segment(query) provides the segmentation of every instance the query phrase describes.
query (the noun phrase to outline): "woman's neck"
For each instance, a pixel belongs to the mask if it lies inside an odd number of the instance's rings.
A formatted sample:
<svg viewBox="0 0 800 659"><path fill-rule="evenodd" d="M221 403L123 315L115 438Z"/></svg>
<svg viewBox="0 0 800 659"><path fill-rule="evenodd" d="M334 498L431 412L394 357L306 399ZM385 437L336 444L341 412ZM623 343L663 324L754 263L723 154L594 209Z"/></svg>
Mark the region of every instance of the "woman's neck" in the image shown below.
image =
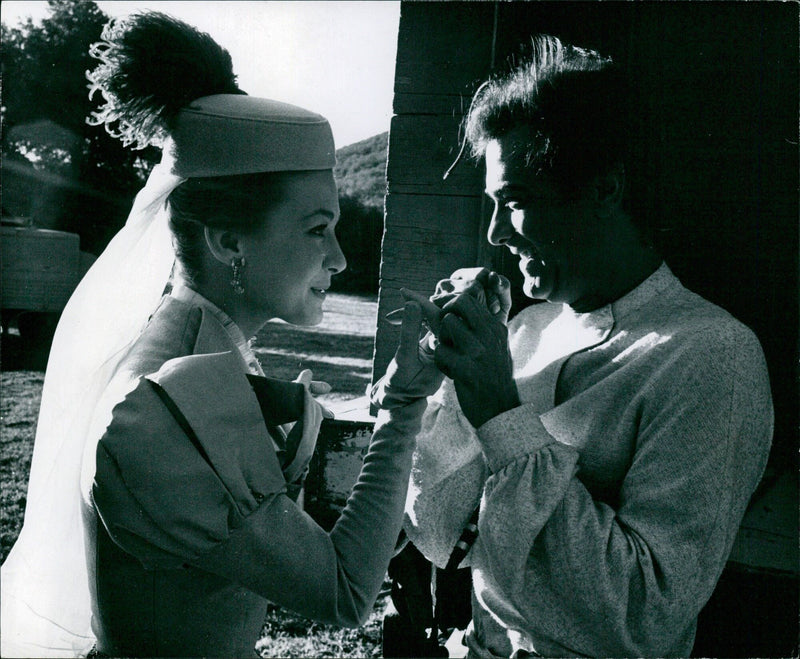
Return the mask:
<svg viewBox="0 0 800 659"><path fill-rule="evenodd" d="M256 335L269 319L263 319L259 314L253 313L245 293L242 295L236 294L227 282L218 283L221 279L217 277L213 283L200 280L189 281L178 277L177 282L195 291L224 312L239 328L246 338L250 338Z"/></svg>

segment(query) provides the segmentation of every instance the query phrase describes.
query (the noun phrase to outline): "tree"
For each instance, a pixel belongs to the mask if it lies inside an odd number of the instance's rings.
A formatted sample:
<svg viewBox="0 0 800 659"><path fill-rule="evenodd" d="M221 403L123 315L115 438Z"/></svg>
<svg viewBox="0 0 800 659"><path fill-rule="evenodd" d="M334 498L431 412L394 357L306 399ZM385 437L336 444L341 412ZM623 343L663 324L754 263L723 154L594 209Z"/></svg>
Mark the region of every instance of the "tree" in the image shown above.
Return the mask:
<svg viewBox="0 0 800 659"><path fill-rule="evenodd" d="M86 117L101 102L100 98L89 99L86 72L96 64L89 54L89 45L99 40L108 17L91 0L49 0L50 15L37 25L30 20L18 27L2 25L3 135L4 189L9 183L21 186L23 195L52 201L27 209L36 224L80 233L83 248L98 253L124 221L133 196L157 158L157 151L131 152L99 127L88 126ZM11 190L11 200L20 198L20 190Z"/></svg>
<svg viewBox="0 0 800 659"><path fill-rule="evenodd" d="M332 288L340 292L378 293L379 274L383 220L382 209L364 202L362 198L339 193L340 212L340 220L337 226L337 237L348 263L344 272L333 279Z"/></svg>

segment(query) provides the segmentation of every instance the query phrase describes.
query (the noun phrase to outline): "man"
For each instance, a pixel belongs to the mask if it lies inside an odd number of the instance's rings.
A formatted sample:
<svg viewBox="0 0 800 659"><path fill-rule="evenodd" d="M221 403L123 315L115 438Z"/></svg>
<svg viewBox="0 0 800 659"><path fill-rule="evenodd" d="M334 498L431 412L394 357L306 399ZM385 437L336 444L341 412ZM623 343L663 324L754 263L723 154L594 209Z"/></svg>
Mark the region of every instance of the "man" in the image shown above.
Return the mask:
<svg viewBox="0 0 800 659"><path fill-rule="evenodd" d="M495 204L487 239L519 256L525 295L548 303L531 305L505 326L510 302L506 281L485 273L462 294L446 297L429 319L438 339L432 359L448 378L429 402L420 433L406 509L405 531L415 546L440 569L446 566L475 507L479 506L477 537L461 564L472 570L472 620L465 639L472 657L571 656L688 656L692 649L698 613L709 598L722 571L746 507L766 464L772 433L772 409L768 376L762 350L754 334L724 311L684 288L652 246L646 217L632 213L626 173L628 96L622 76L609 59L550 37L536 38L533 58L503 78L491 80L476 95L467 119L467 136L473 155L486 161L486 192ZM376 386L374 401L391 407L392 393ZM489 310L484 297L503 301Z"/></svg>

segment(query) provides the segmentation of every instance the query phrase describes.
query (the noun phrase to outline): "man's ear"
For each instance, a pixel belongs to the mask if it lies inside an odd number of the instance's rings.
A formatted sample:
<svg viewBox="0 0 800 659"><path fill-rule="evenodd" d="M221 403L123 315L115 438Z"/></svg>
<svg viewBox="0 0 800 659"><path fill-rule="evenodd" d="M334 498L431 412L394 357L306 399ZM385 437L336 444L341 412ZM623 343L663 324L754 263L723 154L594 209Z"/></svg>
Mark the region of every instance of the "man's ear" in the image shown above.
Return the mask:
<svg viewBox="0 0 800 659"><path fill-rule="evenodd" d="M230 265L232 259L244 257L243 247L243 243L239 234L228 229L219 229L206 226L204 230L205 239L209 249L215 258L226 265Z"/></svg>
<svg viewBox="0 0 800 659"><path fill-rule="evenodd" d="M625 184L625 172L623 163L617 163L606 173L596 178L595 183L595 191L598 215L602 217L608 217L613 211L621 206Z"/></svg>

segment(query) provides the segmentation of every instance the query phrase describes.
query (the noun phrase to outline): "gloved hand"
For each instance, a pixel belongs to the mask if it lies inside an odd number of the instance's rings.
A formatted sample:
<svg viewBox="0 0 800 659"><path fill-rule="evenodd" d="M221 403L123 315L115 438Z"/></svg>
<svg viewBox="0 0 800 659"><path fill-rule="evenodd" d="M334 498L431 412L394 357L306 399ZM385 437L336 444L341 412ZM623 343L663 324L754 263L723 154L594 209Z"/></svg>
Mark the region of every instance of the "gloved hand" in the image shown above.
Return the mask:
<svg viewBox="0 0 800 659"><path fill-rule="evenodd" d="M432 323L437 323L440 312L439 308L418 294L402 289L401 292L407 301L402 311L402 326L399 344L395 355L388 367L386 373L373 387L371 393L371 403L385 410L403 406L422 398L426 398L436 392L444 377L435 364L433 340L434 334L430 330L420 341L420 335L424 322L430 328Z"/></svg>
<svg viewBox="0 0 800 659"><path fill-rule="evenodd" d="M443 379L435 364L434 358L442 321L447 312L441 308L454 302L459 296L464 294L475 299L479 306L488 307L489 314L502 324L506 325L511 305L510 284L506 278L485 268L475 267L458 269L448 278L438 282L434 295L429 299L419 293L403 288L401 293L407 302L406 307L389 313L385 318L395 325L402 316L403 329L401 335L401 345L385 376L373 388L370 399L374 405L386 409L408 403L417 398L432 395L439 387ZM394 376L399 367L398 358L401 352L404 336L410 347L412 328L406 325L408 301L416 303L421 311L420 319L409 319L412 323L423 322L429 331L419 342L416 362L411 359L410 352L404 356L406 367L412 370L416 368L417 386L406 395L398 395L401 388L408 387L408 383L394 387L387 391L390 376ZM387 400L387 393L395 393L393 400ZM405 334L407 326L409 334Z"/></svg>

